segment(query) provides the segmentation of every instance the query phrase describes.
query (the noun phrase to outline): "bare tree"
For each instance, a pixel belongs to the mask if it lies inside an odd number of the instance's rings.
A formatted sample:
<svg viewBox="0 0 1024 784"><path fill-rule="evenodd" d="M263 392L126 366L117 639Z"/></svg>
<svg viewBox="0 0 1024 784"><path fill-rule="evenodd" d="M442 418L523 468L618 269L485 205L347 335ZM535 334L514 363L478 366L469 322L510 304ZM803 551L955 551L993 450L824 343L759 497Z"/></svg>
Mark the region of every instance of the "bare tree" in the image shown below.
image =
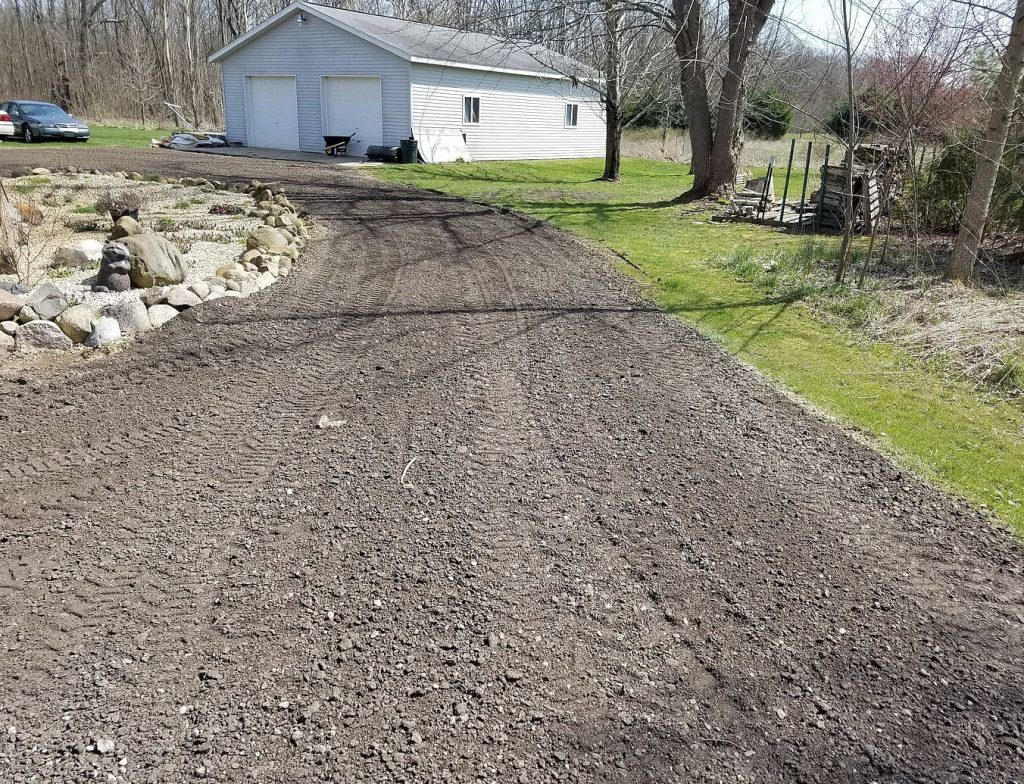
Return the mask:
<svg viewBox="0 0 1024 784"><path fill-rule="evenodd" d="M693 198L706 197L720 190L734 187L743 141L742 122L746 91L745 72L753 47L765 25L774 5L774 0L727 0L727 55L722 75L717 104L713 107L710 81L707 10L705 0L673 0L675 48L680 62L680 83L690 134L694 183L686 197Z"/></svg>
<svg viewBox="0 0 1024 784"><path fill-rule="evenodd" d="M988 124L978 145L975 172L970 193L966 202L958 234L947 270L947 278L966 281L973 277L975 264L992 200L992 196L1005 148L1009 129L1018 96L1017 92L1024 66L1024 0L1017 0L1008 40L1001 57L1001 67L992 87L990 100L991 106Z"/></svg>

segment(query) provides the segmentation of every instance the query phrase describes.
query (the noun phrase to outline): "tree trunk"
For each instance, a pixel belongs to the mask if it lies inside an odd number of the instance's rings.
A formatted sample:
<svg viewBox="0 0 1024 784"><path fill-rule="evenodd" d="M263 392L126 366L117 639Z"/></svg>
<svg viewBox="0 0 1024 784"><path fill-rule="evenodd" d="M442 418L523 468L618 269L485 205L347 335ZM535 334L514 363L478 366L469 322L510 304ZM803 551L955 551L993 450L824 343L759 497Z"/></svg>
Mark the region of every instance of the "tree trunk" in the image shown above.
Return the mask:
<svg viewBox="0 0 1024 784"><path fill-rule="evenodd" d="M1010 123L1017 98L1017 89L1024 66L1024 0L1017 0L1009 41L1003 56L1001 68L991 91L991 113L984 136L979 142L974 176L970 193L966 202L958 234L946 273L947 279L967 281L973 277L975 263L990 208L994 188L1005 148Z"/></svg>
<svg viewBox="0 0 1024 784"><path fill-rule="evenodd" d="M843 283L851 249L854 226L853 206L854 202L853 188L854 180L853 163L854 159L853 152L858 135L854 85L853 56L848 5L853 0L840 0L842 4L841 18L843 26L849 120L847 124L846 154L845 159L844 229L835 278L836 283ZM867 190L865 181L863 190Z"/></svg>
<svg viewBox="0 0 1024 784"><path fill-rule="evenodd" d="M605 11L606 41L607 46L606 59L605 111L606 115L606 143L604 171L601 180L616 182L620 179L621 139L622 134L620 108L620 74L621 56L619 31L621 16L617 0L605 0Z"/></svg>
<svg viewBox="0 0 1024 784"><path fill-rule="evenodd" d="M728 58L716 112L712 112L709 95L705 28L703 16L702 0L673 0L674 18L676 27L675 46L680 65L681 90L689 127L691 144L691 167L695 182L685 198L702 198L734 187L743 144L742 124L745 95L744 73L749 56L774 4L774 0L729 0L729 27Z"/></svg>

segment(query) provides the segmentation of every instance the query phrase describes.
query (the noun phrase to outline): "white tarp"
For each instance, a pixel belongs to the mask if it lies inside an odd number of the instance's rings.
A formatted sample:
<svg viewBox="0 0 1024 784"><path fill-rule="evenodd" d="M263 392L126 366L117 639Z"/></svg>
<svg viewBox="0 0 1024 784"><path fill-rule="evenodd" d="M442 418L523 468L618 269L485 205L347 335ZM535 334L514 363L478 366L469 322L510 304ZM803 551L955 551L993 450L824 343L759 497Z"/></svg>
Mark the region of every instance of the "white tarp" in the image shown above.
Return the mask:
<svg viewBox="0 0 1024 784"><path fill-rule="evenodd" d="M428 163L438 163L462 161L469 162L472 158L460 128L434 128L420 127L414 131L414 136L418 142L418 151L421 158Z"/></svg>

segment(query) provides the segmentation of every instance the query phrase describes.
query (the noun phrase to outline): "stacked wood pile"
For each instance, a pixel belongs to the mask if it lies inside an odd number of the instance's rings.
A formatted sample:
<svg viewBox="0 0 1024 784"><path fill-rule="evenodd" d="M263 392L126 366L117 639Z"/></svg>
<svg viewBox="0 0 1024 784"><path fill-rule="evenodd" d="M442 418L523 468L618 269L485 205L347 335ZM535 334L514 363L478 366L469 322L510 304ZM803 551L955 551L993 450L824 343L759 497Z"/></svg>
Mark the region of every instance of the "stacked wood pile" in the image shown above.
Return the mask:
<svg viewBox="0 0 1024 784"><path fill-rule="evenodd" d="M817 228L843 231L846 225L847 192L848 176L846 166L825 166L822 170L822 184L818 196L818 207L816 219ZM881 208L878 180L872 171L858 167L855 162L853 174L853 212L854 230L870 232L880 214Z"/></svg>

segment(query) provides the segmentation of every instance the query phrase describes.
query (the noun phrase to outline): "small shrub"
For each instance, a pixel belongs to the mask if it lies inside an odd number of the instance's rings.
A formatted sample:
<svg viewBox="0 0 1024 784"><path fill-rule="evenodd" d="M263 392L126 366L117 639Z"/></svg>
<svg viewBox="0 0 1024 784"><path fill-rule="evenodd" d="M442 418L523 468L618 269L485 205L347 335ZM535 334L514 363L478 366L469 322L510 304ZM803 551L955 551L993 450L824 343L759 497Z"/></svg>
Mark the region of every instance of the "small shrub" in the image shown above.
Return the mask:
<svg viewBox="0 0 1024 784"><path fill-rule="evenodd" d="M81 220L79 221L75 221L69 224L69 228L75 233L100 232L103 228L98 220Z"/></svg>
<svg viewBox="0 0 1024 784"><path fill-rule="evenodd" d="M144 205L144 198L136 191L125 189L108 189L98 198L95 204L96 213L102 214L107 213L114 222L122 217L129 216L137 218L139 212Z"/></svg>
<svg viewBox="0 0 1024 784"><path fill-rule="evenodd" d="M244 210L242 207L236 205L220 204L214 204L209 209L209 213L215 215L238 215L243 214Z"/></svg>
<svg viewBox="0 0 1024 784"><path fill-rule="evenodd" d="M174 219L167 216L159 216L154 223L154 227L157 231L166 232L171 232L178 228L178 223Z"/></svg>
<svg viewBox="0 0 1024 784"><path fill-rule="evenodd" d="M52 278L68 278L75 274L75 270L68 267L49 268L48 276Z"/></svg>
<svg viewBox="0 0 1024 784"><path fill-rule="evenodd" d="M92 205L80 205L73 208L72 212L76 214L96 214L96 208Z"/></svg>

